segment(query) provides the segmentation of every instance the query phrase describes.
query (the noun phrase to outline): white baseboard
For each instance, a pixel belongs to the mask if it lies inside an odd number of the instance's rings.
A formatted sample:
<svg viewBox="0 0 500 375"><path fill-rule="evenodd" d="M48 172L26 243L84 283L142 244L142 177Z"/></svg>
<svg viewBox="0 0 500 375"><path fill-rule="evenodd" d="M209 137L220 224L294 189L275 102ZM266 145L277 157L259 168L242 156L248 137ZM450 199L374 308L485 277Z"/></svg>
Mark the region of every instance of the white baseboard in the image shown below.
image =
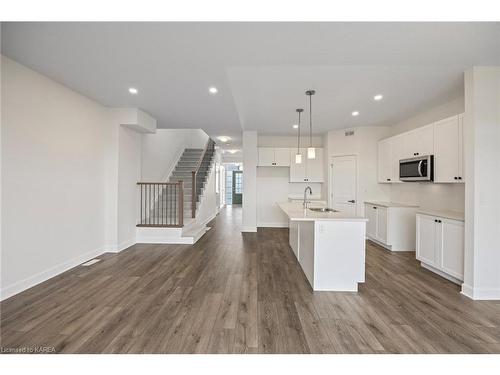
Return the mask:
<svg viewBox="0 0 500 375"><path fill-rule="evenodd" d="M289 227L289 223L287 222L263 222L257 224L257 227L262 227L279 228L287 228Z"/></svg>
<svg viewBox="0 0 500 375"><path fill-rule="evenodd" d="M437 274L442 277L458 285L462 285L462 281L450 275L449 275L442 271L433 267L422 262L421 263L420 262L421 266L422 267L432 272Z"/></svg>
<svg viewBox="0 0 500 375"><path fill-rule="evenodd" d="M257 227L245 226L241 228L241 232L257 232Z"/></svg>
<svg viewBox="0 0 500 375"><path fill-rule="evenodd" d="M488 288L475 288L465 284L462 284L462 289L461 293L465 296L474 300L500 300L500 289Z"/></svg>
<svg viewBox="0 0 500 375"><path fill-rule="evenodd" d="M137 243L140 244L193 244L193 237L138 237L137 239Z"/></svg>
<svg viewBox="0 0 500 375"><path fill-rule="evenodd" d="M136 244L137 243L135 238L131 239L130 239L123 241L117 245L112 245L108 246L109 252L116 253L120 252Z"/></svg>
<svg viewBox="0 0 500 375"><path fill-rule="evenodd" d="M58 275L66 271L90 260L104 253L104 249L100 248L86 253L52 267L15 283L2 288L0 292L0 300L6 299L32 287Z"/></svg>

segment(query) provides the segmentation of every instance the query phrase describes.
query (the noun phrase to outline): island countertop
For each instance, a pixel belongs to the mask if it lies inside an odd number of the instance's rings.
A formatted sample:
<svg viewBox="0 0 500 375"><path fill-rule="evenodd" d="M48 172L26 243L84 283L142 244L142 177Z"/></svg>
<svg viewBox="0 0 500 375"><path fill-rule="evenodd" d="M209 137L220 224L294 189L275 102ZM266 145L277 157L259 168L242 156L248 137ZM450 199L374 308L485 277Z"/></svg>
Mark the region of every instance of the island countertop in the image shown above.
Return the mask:
<svg viewBox="0 0 500 375"><path fill-rule="evenodd" d="M369 220L361 216L354 215L343 212L317 212L306 209L303 208L302 203L294 202L277 202L278 205L283 212L288 216L291 221L363 221L365 222ZM319 207L325 207L325 206L315 202L311 202L309 208Z"/></svg>

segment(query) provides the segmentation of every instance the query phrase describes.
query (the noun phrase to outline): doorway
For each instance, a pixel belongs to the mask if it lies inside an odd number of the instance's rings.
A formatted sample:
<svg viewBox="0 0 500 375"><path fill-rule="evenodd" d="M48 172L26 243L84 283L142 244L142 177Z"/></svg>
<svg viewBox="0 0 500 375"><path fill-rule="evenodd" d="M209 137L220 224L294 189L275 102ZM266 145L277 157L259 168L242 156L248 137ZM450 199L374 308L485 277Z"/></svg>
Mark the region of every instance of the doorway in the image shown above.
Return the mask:
<svg viewBox="0 0 500 375"><path fill-rule="evenodd" d="M225 180L224 199L224 203L229 206L234 204L238 205L242 204L242 175L243 169L241 163L224 163L225 175Z"/></svg>
<svg viewBox="0 0 500 375"><path fill-rule="evenodd" d="M232 203L233 205L242 204L242 177L243 179L242 171L233 171L233 176L232 181L233 179L232 194Z"/></svg>
<svg viewBox="0 0 500 375"><path fill-rule="evenodd" d="M336 156L332 157L330 180L330 193L329 202L331 207L337 210L351 214L356 216L357 188L357 157L354 155L349 155L347 156Z"/></svg>

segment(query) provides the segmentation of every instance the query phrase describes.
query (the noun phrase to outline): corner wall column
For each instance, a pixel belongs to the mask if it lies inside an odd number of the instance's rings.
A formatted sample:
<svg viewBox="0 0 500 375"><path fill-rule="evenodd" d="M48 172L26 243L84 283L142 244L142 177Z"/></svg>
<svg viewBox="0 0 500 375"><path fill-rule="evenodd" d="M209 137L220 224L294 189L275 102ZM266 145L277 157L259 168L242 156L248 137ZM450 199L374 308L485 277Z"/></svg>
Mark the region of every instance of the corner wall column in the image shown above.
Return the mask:
<svg viewBox="0 0 500 375"><path fill-rule="evenodd" d="M257 146L257 131L244 131L242 139L243 143L243 198L242 207L243 213L242 224L242 232L256 232L257 228L257 201L256 190L257 168L258 153Z"/></svg>

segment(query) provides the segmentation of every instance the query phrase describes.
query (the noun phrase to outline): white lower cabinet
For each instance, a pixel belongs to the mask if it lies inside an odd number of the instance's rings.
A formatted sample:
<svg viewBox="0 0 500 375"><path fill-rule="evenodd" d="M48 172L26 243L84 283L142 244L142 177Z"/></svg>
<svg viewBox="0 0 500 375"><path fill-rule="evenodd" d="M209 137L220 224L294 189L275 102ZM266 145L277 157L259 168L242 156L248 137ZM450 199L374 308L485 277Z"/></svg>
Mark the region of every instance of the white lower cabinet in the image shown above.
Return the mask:
<svg viewBox="0 0 500 375"><path fill-rule="evenodd" d="M413 251L415 248L415 219L416 207L399 205L395 206L388 205L386 206L374 203L365 202L365 216L368 220L366 227L366 236L370 239L376 242L392 251Z"/></svg>
<svg viewBox="0 0 500 375"><path fill-rule="evenodd" d="M464 243L464 222L437 216L433 216L421 214L417 214L416 225L416 258L420 260L423 266L453 281L463 281Z"/></svg>
<svg viewBox="0 0 500 375"><path fill-rule="evenodd" d="M299 233L298 222L289 220L289 242L292 249L297 259L298 259L299 255Z"/></svg>

